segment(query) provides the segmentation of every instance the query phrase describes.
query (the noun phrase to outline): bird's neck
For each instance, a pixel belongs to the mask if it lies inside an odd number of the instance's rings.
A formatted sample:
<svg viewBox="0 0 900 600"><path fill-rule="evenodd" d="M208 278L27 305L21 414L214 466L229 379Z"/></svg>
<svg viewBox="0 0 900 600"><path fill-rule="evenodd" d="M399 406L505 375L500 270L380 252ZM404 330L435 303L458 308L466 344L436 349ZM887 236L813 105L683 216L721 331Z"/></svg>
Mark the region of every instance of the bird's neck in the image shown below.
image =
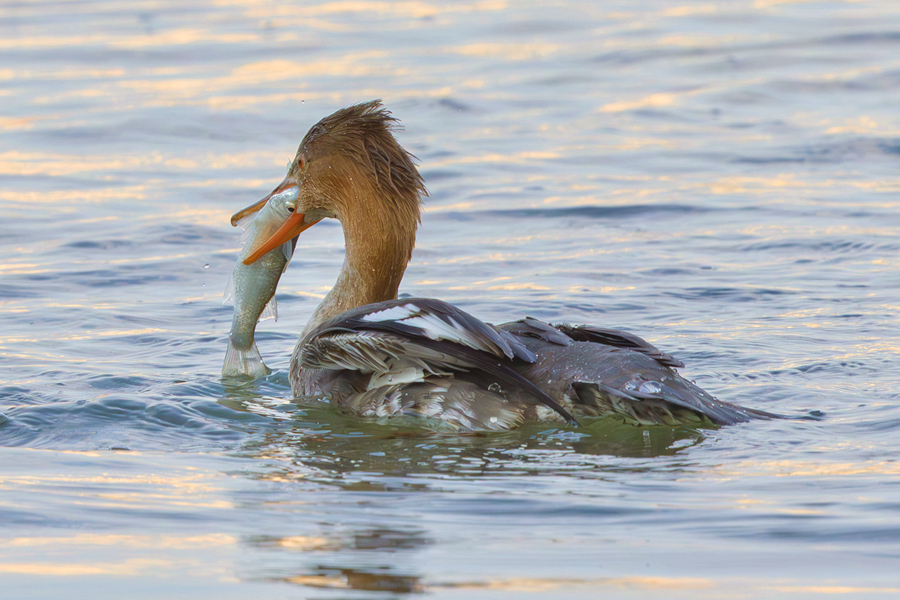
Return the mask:
<svg viewBox="0 0 900 600"><path fill-rule="evenodd" d="M300 339L324 322L346 311L363 305L397 298L398 289L411 255L415 242L417 219L396 219L396 215L384 210L367 210L366 204L353 204L360 209L354 213L340 215L345 241L346 254L342 267L335 284L314 312Z"/></svg>

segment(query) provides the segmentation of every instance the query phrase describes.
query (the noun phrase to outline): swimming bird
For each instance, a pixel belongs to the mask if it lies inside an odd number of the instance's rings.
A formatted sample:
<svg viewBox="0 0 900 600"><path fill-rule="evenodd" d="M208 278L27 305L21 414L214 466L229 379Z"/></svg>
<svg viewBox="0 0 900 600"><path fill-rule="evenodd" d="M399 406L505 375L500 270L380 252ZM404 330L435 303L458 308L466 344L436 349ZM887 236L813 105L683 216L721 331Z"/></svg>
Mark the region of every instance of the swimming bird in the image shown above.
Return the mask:
<svg viewBox="0 0 900 600"><path fill-rule="evenodd" d="M718 400L675 372L684 364L639 337L623 331L591 326L553 325L528 317L494 326L444 301L427 298L398 298L398 289L413 251L425 187L412 156L394 138L399 121L376 100L344 108L318 122L304 137L283 181L266 197L232 216L232 224L264 206L270 198L297 189L297 208L277 231L243 260L249 265L273 249L296 238L303 230L328 217L340 221L347 252L336 282L313 313L291 356L289 374L294 397L328 401L345 411L367 417L421 417L427 426L466 431L510 429L527 421L553 421L577 424L579 418L612 415L635 425L728 424L777 416Z"/></svg>

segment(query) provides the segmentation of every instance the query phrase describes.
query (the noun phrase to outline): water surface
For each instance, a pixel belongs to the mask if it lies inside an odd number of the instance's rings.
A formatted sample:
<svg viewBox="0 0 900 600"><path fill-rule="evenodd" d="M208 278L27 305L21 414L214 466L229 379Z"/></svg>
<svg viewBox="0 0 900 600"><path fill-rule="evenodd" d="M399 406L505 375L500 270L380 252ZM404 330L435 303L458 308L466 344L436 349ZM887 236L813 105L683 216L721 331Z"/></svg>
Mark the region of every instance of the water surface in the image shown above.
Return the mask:
<svg viewBox="0 0 900 600"><path fill-rule="evenodd" d="M91 2L10 3L0 7L0 400L1 579L16 598L336 598L717 598L870 598L900 595L900 325L900 116L900 7L891 2L656 2L467 3ZM430 192L417 247L401 291L448 300L493 323L529 316L632 330L687 363L682 373L722 399L792 416L823 413L820 420L760 422L714 430L629 427L608 419L573 428L534 424L508 434L434 435L403 424L364 421L291 400L286 369L296 335L334 279L344 254L339 226L325 222L304 233L278 294L281 319L260 325L258 343L274 374L256 382L222 382L219 375L232 313L220 300L240 243L228 217L274 188L307 128L337 108L379 97L406 126L398 138L418 158Z"/></svg>

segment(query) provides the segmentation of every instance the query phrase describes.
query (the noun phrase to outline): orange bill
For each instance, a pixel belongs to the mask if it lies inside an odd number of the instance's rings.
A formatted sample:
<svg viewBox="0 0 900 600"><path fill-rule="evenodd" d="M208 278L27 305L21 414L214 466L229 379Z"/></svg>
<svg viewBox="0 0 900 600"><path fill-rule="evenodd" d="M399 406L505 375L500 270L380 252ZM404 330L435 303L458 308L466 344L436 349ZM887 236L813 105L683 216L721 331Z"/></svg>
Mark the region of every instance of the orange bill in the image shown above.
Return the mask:
<svg viewBox="0 0 900 600"><path fill-rule="evenodd" d="M261 210L268 200L270 196L266 196L266 197L255 203L235 213L231 218L231 224L236 227L238 222L248 214Z"/></svg>
<svg viewBox="0 0 900 600"><path fill-rule="evenodd" d="M284 223L271 237L242 262L246 265L250 265L267 253L295 237L305 230L317 223L320 219L309 222L305 222L305 214L294 212Z"/></svg>

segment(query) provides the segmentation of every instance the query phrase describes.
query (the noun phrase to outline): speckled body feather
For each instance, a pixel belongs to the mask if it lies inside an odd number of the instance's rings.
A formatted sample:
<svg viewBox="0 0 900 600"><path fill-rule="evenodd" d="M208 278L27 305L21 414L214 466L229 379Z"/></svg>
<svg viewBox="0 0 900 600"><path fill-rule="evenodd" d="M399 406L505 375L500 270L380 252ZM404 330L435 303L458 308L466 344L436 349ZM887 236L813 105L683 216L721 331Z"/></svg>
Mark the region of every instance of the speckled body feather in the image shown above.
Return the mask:
<svg viewBox="0 0 900 600"><path fill-rule="evenodd" d="M576 418L615 415L627 423L642 425L698 423L731 424L774 415L721 402L678 375L670 365L678 361L630 333L607 330L599 337L589 327L553 326L530 318L493 327L448 304L434 299L401 299L359 307L321 325L310 333L292 360L291 376L296 396L325 398L347 411L364 416L415 416L441 420L446 427L461 430L506 429L530 420L573 422ZM605 341L576 341L580 338L597 338Z"/></svg>

